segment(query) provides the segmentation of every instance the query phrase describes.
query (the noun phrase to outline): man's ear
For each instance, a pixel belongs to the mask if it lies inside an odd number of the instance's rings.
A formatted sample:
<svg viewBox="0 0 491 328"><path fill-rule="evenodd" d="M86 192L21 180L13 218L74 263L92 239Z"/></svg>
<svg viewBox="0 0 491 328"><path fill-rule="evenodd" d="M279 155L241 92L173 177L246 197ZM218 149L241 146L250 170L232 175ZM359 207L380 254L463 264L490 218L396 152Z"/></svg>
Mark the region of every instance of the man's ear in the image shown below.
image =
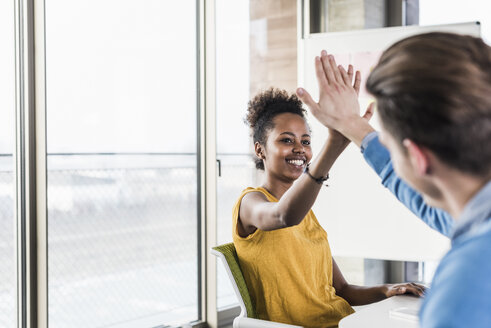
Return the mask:
<svg viewBox="0 0 491 328"><path fill-rule="evenodd" d="M427 149L418 145L409 139L403 139L403 145L407 151L409 159L413 167L416 168L416 172L420 175L426 175L430 173L430 157L427 151Z"/></svg>
<svg viewBox="0 0 491 328"><path fill-rule="evenodd" d="M255 151L256 157L260 159L264 159L265 158L264 154L264 150L262 145L258 142L255 142Z"/></svg>

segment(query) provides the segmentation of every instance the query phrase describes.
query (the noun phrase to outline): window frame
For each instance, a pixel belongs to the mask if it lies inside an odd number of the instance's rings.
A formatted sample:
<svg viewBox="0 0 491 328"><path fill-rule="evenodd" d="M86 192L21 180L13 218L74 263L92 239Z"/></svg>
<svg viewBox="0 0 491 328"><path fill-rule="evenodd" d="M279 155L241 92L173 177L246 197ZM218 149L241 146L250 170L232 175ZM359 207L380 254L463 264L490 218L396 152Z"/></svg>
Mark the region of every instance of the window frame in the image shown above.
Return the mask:
<svg viewBox="0 0 491 328"><path fill-rule="evenodd" d="M17 327L47 327L47 310L48 306L47 291L47 224L46 171L45 66L44 1L36 0L15 0L15 14L16 102L16 145L14 153L14 157L16 168L14 174L16 185L16 206L15 214L17 225Z"/></svg>
<svg viewBox="0 0 491 328"><path fill-rule="evenodd" d="M16 191L16 203L15 210L17 247L17 327L28 328L48 328L48 304L47 199L46 79L45 0L15 0L14 11L15 16L16 134L16 146L14 151ZM216 290L216 259L208 252L216 243L216 184L215 79L215 35L214 20L215 8L214 1L196 0L196 14L197 30L197 104L198 204L198 277L198 321L189 323L191 327L217 327Z"/></svg>

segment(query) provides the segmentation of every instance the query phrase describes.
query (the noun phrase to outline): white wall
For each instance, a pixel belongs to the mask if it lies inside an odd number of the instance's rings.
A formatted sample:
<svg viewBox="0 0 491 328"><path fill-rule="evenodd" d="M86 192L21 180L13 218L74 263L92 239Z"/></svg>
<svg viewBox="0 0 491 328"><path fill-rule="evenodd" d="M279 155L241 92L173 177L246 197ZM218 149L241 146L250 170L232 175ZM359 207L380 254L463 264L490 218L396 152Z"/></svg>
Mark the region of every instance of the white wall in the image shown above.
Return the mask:
<svg viewBox="0 0 491 328"><path fill-rule="evenodd" d="M358 148L351 144L338 160L330 173L329 188L323 188L313 208L320 222L327 231L334 255L381 259L413 261L438 260L449 247L449 240L428 227L397 201L393 195L381 185L379 178L365 162ZM442 30L479 35L479 24L458 24L457 25L433 27L421 27L415 26L320 34L302 41L304 58L299 61L301 66L300 83L317 98L318 92L314 69L314 58L322 49L339 56L341 65L351 63L362 68L362 79L366 79L371 67L375 65L381 51L397 40L413 34L436 30ZM312 117L310 123L313 130L313 141L314 153L318 152L329 132ZM372 99L366 93L361 92L360 97L362 113ZM371 122L378 128L377 116Z"/></svg>

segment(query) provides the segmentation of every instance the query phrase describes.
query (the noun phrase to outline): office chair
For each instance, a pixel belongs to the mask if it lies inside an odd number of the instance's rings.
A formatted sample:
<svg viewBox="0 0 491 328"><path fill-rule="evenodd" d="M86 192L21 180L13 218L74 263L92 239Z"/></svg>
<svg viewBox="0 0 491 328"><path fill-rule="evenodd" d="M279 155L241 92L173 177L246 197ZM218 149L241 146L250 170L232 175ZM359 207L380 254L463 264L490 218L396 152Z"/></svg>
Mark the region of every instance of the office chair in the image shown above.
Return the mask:
<svg viewBox="0 0 491 328"><path fill-rule="evenodd" d="M251 298L244 278L240 267L238 258L235 247L233 243L223 244L212 248L211 253L215 255L221 259L227 273L229 277L238 300L241 310L240 315L233 320L233 328L271 328L275 327L282 328L300 328L302 327L258 319L256 314L254 305Z"/></svg>

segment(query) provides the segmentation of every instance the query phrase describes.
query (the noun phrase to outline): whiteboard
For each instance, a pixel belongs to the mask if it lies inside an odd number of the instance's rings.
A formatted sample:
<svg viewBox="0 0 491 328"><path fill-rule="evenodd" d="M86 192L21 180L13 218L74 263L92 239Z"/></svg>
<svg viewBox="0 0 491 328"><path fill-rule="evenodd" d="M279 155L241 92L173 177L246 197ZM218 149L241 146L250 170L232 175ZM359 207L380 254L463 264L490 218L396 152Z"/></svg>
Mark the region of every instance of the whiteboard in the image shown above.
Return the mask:
<svg viewBox="0 0 491 328"><path fill-rule="evenodd" d="M327 232L333 255L340 256L409 261L439 260L450 247L449 239L428 227L407 209L386 189L381 184L381 180L364 160L358 147L350 145L336 162L330 173L329 187L321 190L313 209L319 221ZM360 93L361 110L363 113L371 99L363 88L371 67L374 67L382 51L395 42L411 35L433 31L445 31L476 36L480 35L480 23L469 23L435 26L412 26L317 34L305 39L299 40L299 84L311 93L314 99L318 99L318 90L314 68L314 58L324 49L333 54L339 64L346 65L350 63L362 69L362 89ZM309 115L309 123L312 129L312 143L314 154L318 153L328 134L327 129ZM370 121L375 128L379 128L377 115Z"/></svg>

